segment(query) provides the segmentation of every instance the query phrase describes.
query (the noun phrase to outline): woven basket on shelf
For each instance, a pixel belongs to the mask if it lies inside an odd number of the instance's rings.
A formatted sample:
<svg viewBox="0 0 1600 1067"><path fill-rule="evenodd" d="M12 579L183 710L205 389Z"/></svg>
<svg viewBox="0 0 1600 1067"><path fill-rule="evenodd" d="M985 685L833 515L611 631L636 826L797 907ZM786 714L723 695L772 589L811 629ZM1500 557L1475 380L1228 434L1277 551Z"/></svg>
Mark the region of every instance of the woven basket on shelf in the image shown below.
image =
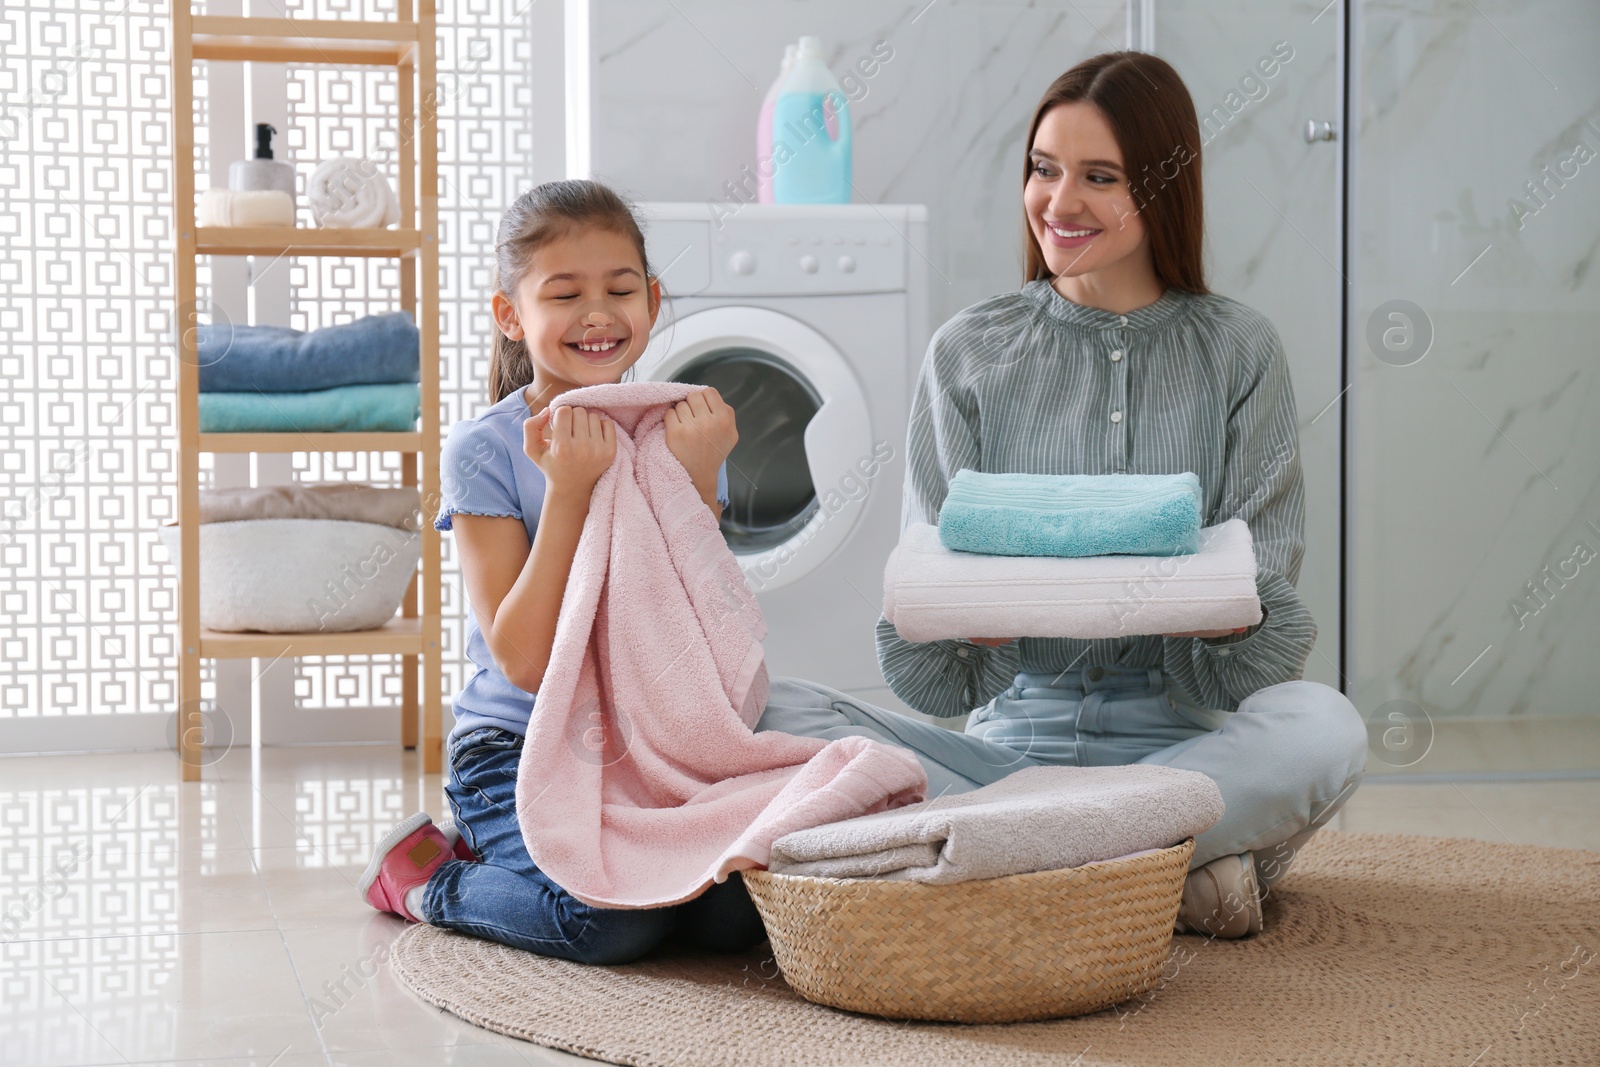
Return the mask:
<svg viewBox="0 0 1600 1067"><path fill-rule="evenodd" d="M1169 948L1194 841L1192 837L1172 847L1133 858L1094 862L1079 867L939 885L897 880L817 878L746 869L742 878L763 919L780 970L791 987L807 1000L837 1008L895 1018L980 1023L1024 1021L1097 1012L1155 986Z"/></svg>

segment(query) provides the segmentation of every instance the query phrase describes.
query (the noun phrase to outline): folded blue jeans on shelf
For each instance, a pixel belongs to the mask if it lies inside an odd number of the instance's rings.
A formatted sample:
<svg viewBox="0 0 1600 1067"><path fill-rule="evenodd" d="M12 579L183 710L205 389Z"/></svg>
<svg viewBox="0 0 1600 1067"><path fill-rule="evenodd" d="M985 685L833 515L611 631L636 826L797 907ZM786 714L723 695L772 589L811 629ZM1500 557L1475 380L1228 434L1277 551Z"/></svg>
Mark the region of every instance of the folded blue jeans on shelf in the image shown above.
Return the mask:
<svg viewBox="0 0 1600 1067"><path fill-rule="evenodd" d="M420 334L407 311L367 316L352 322L304 332L284 327L218 323L201 326L197 332L197 357L200 392L294 392L327 389L342 386L420 381Z"/></svg>
<svg viewBox="0 0 1600 1067"><path fill-rule="evenodd" d="M1201 487L1193 472L1168 475L1045 475L979 472L963 468L952 479L938 518L940 541L951 550L996 555L1078 557L1112 554L1185 555L1199 551Z"/></svg>

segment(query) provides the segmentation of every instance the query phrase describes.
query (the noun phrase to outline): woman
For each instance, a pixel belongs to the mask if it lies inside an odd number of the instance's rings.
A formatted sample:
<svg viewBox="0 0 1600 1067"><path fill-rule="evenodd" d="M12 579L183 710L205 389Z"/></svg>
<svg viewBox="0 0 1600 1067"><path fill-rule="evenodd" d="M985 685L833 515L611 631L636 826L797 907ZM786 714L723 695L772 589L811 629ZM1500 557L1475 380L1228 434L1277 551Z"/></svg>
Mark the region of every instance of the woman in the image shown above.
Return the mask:
<svg viewBox="0 0 1600 1067"><path fill-rule="evenodd" d="M1271 323L1247 306L1208 291L1203 278L1200 143L1192 99L1172 66L1150 54L1121 51L1093 57L1064 74L1045 93L1030 125L1024 177L1025 286L968 307L936 332L920 375L910 429L903 523L935 523L951 477L960 469L1047 474L1197 474L1204 492L1203 526L1240 517L1253 534L1263 621L1249 628L1085 640L978 635L967 641L906 642L885 619L876 627L880 665L895 694L934 717L970 714L965 734L946 733L966 750L901 727L896 738L923 752L936 744L946 764L981 786L1025 765L1157 764L1199 771L1216 780L1227 807L1223 820L1197 838L1177 923L1179 931L1243 938L1261 930L1261 895L1286 872L1297 850L1347 802L1365 771L1366 729L1351 701L1329 686L1299 679L1318 629L1294 588L1303 552L1303 496L1294 400L1282 345Z"/></svg>

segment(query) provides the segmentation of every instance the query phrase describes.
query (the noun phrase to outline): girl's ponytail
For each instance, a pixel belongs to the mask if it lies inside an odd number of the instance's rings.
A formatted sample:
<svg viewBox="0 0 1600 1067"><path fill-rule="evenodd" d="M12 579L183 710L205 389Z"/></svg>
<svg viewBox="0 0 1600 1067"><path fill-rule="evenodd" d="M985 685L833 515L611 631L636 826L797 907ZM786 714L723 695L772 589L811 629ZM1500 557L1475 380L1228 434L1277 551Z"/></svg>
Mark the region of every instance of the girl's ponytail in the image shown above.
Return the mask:
<svg viewBox="0 0 1600 1067"><path fill-rule="evenodd" d="M509 206L500 223L496 236L494 288L513 299L529 268L532 254L538 247L581 226L595 226L625 235L636 246L646 278L651 276L642 231L631 207L618 193L598 182L580 178L545 183L523 193ZM498 403L513 392L527 387L534 380L534 367L525 342L510 340L495 324L488 377L491 403Z"/></svg>

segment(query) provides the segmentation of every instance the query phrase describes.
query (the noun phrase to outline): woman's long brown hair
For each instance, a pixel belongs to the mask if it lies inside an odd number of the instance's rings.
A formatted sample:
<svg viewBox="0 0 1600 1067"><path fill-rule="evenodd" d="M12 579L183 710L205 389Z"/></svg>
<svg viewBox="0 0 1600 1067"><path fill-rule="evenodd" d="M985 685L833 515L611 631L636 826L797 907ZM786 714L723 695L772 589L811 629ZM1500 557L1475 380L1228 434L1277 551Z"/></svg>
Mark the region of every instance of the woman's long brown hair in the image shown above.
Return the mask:
<svg viewBox="0 0 1600 1067"><path fill-rule="evenodd" d="M1194 293L1208 293L1202 260L1204 225L1199 127L1191 95L1172 65L1153 55L1132 50L1099 54L1073 67L1050 85L1037 106L1024 147L1024 186L1031 175L1030 153L1041 119L1051 109L1064 103L1087 102L1096 106L1107 119L1123 155L1125 173L1147 232L1155 275L1163 285ZM1025 257L1024 282L1052 277L1025 213L1024 219Z"/></svg>

